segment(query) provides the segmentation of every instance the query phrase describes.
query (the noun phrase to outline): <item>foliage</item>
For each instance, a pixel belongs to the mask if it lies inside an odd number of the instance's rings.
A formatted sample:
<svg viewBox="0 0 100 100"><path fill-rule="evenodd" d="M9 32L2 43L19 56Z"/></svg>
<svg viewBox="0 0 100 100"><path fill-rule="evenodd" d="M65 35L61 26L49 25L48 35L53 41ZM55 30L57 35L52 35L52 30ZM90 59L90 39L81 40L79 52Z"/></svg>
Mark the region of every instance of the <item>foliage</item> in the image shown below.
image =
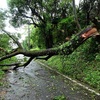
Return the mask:
<svg viewBox="0 0 100 100"><path fill-rule="evenodd" d="M5 25L4 21L6 18L6 11L3 11L1 8L0 11L0 29L5 27Z"/></svg>
<svg viewBox="0 0 100 100"><path fill-rule="evenodd" d="M0 37L0 44L1 42L0 47L3 49L4 49L4 50L1 50L0 51L0 56L4 55L5 53L5 51L4 52L5 49L5 47L8 51L10 49L10 45L9 40L10 40L8 36L5 34L0 34L1 39Z"/></svg>
<svg viewBox="0 0 100 100"><path fill-rule="evenodd" d="M100 2L96 0L83 0L77 8L73 8L72 4L72 0L55 0L57 1L51 0L29 0L31 1L25 0L8 0L8 2L11 14L12 14L12 17L10 17L12 25L16 27L25 24L33 24L34 26L34 27L31 33L32 39L30 40L32 45L38 45L38 47L43 48L51 48L56 45L57 45L66 41L65 38L71 36L76 33L78 32L76 21L73 16L77 16L79 22L82 28L89 24L92 19L91 18L92 15L99 18L99 8ZM73 9L76 9L75 14L77 14L78 15L73 15ZM26 41L24 44L27 45ZM93 13L96 11L96 14ZM34 41L35 39L36 41L36 42ZM35 28L36 26L36 30ZM94 6L91 6L92 5Z"/></svg>
<svg viewBox="0 0 100 100"><path fill-rule="evenodd" d="M58 95L60 96L55 96L53 100L66 100L66 97L63 95Z"/></svg>
<svg viewBox="0 0 100 100"><path fill-rule="evenodd" d="M1 80L4 74L4 73L0 68L0 80Z"/></svg>
<svg viewBox="0 0 100 100"><path fill-rule="evenodd" d="M97 49L98 47L99 49L99 45L97 46L96 44L96 47L96 48L92 48L95 47L95 45L94 46L90 46L94 44L95 43L93 43L90 41L94 39L90 39L87 41L82 45L74 52L70 55L68 56L64 56L58 55L60 56L54 56L47 61L47 63L55 69L75 79L79 80L88 84L100 91L100 57L99 59L100 55L100 51L99 53ZM92 49L94 50L91 50Z"/></svg>
<svg viewBox="0 0 100 100"><path fill-rule="evenodd" d="M42 31L40 28L33 28L31 33L31 37L30 35L31 39L33 48L37 48L37 47L41 49L44 48L45 48L45 40L44 42L45 38L43 35L42 33L41 35Z"/></svg>
<svg viewBox="0 0 100 100"><path fill-rule="evenodd" d="M3 72L0 68L0 86L3 86L3 84L2 80L4 76L4 70Z"/></svg>
<svg viewBox="0 0 100 100"><path fill-rule="evenodd" d="M70 37L73 35L71 34L75 34L77 30L75 26L75 22L73 17L71 16L68 17L64 18L65 19L60 19L59 24L58 22L57 27L54 26L49 22L46 23L45 30L44 28L42 24L41 23L41 27L36 27L38 28L32 27L31 28L31 32L30 37L31 47L34 48L38 46L38 47L42 49L42 48L46 48L46 44L48 40L49 42L49 38L51 43L53 42L53 46L56 46L60 44L58 43L62 43L66 41L65 39L67 36ZM27 39L29 38L26 38L26 46L27 44ZM53 38L53 40L49 37L52 36ZM41 28L42 26L43 28ZM73 31L72 29L73 27ZM43 33L45 34L42 34ZM24 44L25 46L25 43Z"/></svg>
<svg viewBox="0 0 100 100"><path fill-rule="evenodd" d="M1 42L0 47L4 48L7 47L5 48L10 48L10 44L9 46L10 43L9 42L10 38L5 34L0 34L0 44Z"/></svg>
<svg viewBox="0 0 100 100"><path fill-rule="evenodd" d="M5 34L0 34L0 44L1 42L0 47L2 48L6 51L7 49L7 53L11 48L11 46L9 42L10 42L10 38ZM9 68L5 66L6 67L0 66L0 81L4 76L4 70L7 70ZM11 63L18 60L16 59L18 58L13 57L13 58L8 59L4 61L0 62L0 64L5 64L5 61L7 63ZM0 56L6 55L5 54L5 52L1 50L0 51ZM1 84L2 86L2 81ZM5 48L6 48L6 49L5 50Z"/></svg>
<svg viewBox="0 0 100 100"><path fill-rule="evenodd" d="M71 35L76 33L74 32L78 30L76 28L78 27L75 27L76 23L75 24L74 17L73 16L69 16L69 17L62 19L59 23L59 28L64 30L66 34L66 36L71 36ZM73 29L73 30L72 31L72 29Z"/></svg>
<svg viewBox="0 0 100 100"><path fill-rule="evenodd" d="M62 28L58 29L59 28L55 27L60 25L57 25L60 20L59 20L55 23L53 23L56 19L62 19L67 17L73 14L72 11L72 9L71 0L67 0L67 3L66 0L55 0L57 1L51 0L45 0L41 1L37 0L38 1L32 0L31 1L25 0L8 0L8 3L10 7L10 11L12 15L11 20L12 25L16 27L18 26L18 27L24 24L32 24L34 25L33 32L31 34L33 34L34 37L32 37L32 42L34 42L34 38L35 39L37 43L40 48L51 48L60 40L61 43L64 39L66 35L66 34L61 32ZM36 33L33 33L35 32L34 30L36 26ZM58 37L62 37L63 38L58 38ZM65 28L64 26L64 30L65 32ZM72 35L73 33L73 32L71 33ZM70 33L69 31L67 32ZM71 27L70 25L69 27ZM56 40L57 39L59 40Z"/></svg>
<svg viewBox="0 0 100 100"><path fill-rule="evenodd" d="M94 71L91 70L86 72L87 73L85 78L84 79L85 82L93 86L93 87L98 89L99 91L100 89L100 70L96 70Z"/></svg>
<svg viewBox="0 0 100 100"><path fill-rule="evenodd" d="M84 13L85 24L89 25L91 21L94 17L98 17L96 18L100 19L100 11L99 13L100 5L100 1L98 0L83 0L80 4L80 8L82 12L83 15ZM91 5L92 5L92 6L91 7ZM82 17L81 16L81 18L82 18Z"/></svg>
<svg viewBox="0 0 100 100"><path fill-rule="evenodd" d="M23 0L8 0L8 2L10 10L10 23L15 27L19 27L22 25L28 24L32 24L33 25L32 30L30 36L30 43L31 49L34 49L51 48L64 42L66 42L65 37L70 37L74 34L78 32L78 29L76 25L76 21L73 16L73 11L72 0ZM55 68L61 72L62 72L72 77L85 82L100 90L100 76L99 78L100 72L99 66L100 64L100 60L99 45L93 39L89 39L85 44L78 48L75 52L68 56L63 55L62 57L59 52L59 56L55 56L48 60L49 65L57 66ZM77 16L79 23L80 24L82 28L90 24L93 18L96 17L98 20L100 17L100 0L82 0L82 1L77 9L75 9L77 12ZM6 37L0 34L1 37L3 37L0 41L4 44L0 44L0 47L3 47L9 49L9 39ZM1 11L0 12L0 28L4 28L5 13ZM25 49L28 49L28 45L27 40L28 42L28 36L25 41L23 43ZM7 61L11 61L11 59Z"/></svg>

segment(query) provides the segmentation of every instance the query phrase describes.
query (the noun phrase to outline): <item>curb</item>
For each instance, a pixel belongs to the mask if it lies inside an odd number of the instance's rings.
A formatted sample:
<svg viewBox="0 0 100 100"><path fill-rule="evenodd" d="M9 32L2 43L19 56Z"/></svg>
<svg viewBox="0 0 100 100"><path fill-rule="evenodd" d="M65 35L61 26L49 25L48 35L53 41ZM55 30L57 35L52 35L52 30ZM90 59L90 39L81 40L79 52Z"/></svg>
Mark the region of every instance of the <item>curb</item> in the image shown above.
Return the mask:
<svg viewBox="0 0 100 100"><path fill-rule="evenodd" d="M79 82L75 80L74 80L71 78L53 69L47 65L42 63L43 62L38 61L37 62L50 70L51 70L62 76L67 79L73 82L74 83L75 83L80 86L89 91L92 93L97 94L95 95L100 96L100 93L95 91L95 90L92 89L87 86L86 86Z"/></svg>

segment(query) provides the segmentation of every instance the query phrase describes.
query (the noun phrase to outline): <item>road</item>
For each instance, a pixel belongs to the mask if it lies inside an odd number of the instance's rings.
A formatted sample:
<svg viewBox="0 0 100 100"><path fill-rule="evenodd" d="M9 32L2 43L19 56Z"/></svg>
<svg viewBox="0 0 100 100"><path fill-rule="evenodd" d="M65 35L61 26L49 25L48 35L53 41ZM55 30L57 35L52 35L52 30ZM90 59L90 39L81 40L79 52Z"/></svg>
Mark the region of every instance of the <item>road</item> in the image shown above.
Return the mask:
<svg viewBox="0 0 100 100"><path fill-rule="evenodd" d="M34 61L32 61L25 69L20 67L18 71L12 71L9 73L7 75L8 88L5 89L6 92L3 94L5 94L3 98L0 100L100 100L100 99L93 94L74 83L66 79L60 75L42 66L36 62ZM64 99L53 99L55 98L59 98L61 97Z"/></svg>

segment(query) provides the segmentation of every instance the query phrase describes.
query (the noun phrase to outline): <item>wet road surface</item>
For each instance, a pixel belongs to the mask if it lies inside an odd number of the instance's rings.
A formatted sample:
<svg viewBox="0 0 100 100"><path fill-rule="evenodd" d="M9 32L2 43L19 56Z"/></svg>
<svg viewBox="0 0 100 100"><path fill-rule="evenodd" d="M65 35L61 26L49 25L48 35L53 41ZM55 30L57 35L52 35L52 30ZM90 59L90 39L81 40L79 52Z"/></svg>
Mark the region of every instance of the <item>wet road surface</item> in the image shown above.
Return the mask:
<svg viewBox="0 0 100 100"><path fill-rule="evenodd" d="M49 70L44 67L33 61L24 69L25 68L21 68L17 71L11 71L11 72L7 74L8 84L9 85L7 89L6 90L5 96L0 100L100 100L100 99L95 96L94 94L90 93L86 90L81 87L78 86L74 83L66 79L54 72ZM65 99L55 99L53 98L57 97L60 96L64 96L67 98Z"/></svg>

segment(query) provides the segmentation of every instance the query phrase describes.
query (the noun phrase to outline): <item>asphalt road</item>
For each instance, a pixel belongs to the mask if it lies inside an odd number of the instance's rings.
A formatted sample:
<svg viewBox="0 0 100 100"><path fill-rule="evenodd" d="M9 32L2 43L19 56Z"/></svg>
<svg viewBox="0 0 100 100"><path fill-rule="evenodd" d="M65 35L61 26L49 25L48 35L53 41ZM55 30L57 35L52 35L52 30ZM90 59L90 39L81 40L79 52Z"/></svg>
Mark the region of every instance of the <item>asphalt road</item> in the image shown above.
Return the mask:
<svg viewBox="0 0 100 100"><path fill-rule="evenodd" d="M100 100L100 99L93 94L74 83L66 79L60 75L42 66L36 62L34 61L33 61L24 69L25 68L21 68L17 71L12 71L9 73L7 75L8 88L5 88L1 93L5 90L4 95L5 96L1 97L1 100ZM64 99L61 99L59 98L63 98ZM54 99L57 98L58 98L58 99Z"/></svg>

